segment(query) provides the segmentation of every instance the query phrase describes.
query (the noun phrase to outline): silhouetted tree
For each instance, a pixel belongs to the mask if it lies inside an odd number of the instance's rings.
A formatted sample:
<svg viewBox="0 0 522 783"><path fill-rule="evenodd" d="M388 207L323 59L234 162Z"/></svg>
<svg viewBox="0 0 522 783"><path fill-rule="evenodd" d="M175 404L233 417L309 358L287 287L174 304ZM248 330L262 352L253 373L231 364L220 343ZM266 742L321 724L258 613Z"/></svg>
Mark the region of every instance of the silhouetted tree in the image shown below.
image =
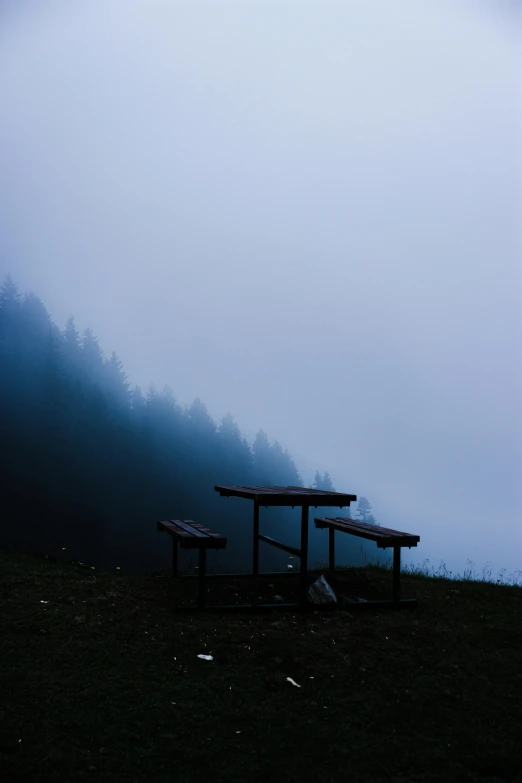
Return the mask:
<svg viewBox="0 0 522 783"><path fill-rule="evenodd" d="M130 402L131 410L133 414L136 421L145 413L146 402L141 390L141 388L137 385L135 385L130 394Z"/></svg>
<svg viewBox="0 0 522 783"><path fill-rule="evenodd" d="M98 339L94 336L90 328L85 328L81 342L81 352L84 365L92 378L97 381L101 379L102 375L103 363L104 357L99 345Z"/></svg>
<svg viewBox="0 0 522 783"><path fill-rule="evenodd" d="M322 489L326 491L331 491L331 492L335 491L331 478L328 472L325 472L323 476L322 483Z"/></svg>
<svg viewBox="0 0 522 783"><path fill-rule="evenodd" d="M18 288L9 273L0 287L0 325L6 324L9 319L13 320L20 309L22 299Z"/></svg>
<svg viewBox="0 0 522 783"><path fill-rule="evenodd" d="M116 353L113 351L110 358L104 362L106 374L106 393L111 405L116 408L119 407L126 411L130 408L130 397L129 386L123 365Z"/></svg>
<svg viewBox="0 0 522 783"><path fill-rule="evenodd" d="M360 519L363 522L376 525L377 521L371 512L371 505L366 497L360 497L358 501L357 509L356 514Z"/></svg>
<svg viewBox="0 0 522 783"><path fill-rule="evenodd" d="M259 430L254 440L252 448L254 459L254 467L255 483L261 486L266 486L271 484L270 475L271 471L270 446L267 435L264 430Z"/></svg>
<svg viewBox="0 0 522 783"><path fill-rule="evenodd" d="M62 332L53 324L43 302L33 294L22 295L9 275L0 286L0 469L6 487L0 497L0 545L45 553L66 546L69 555L107 565L116 563L138 572L167 554L164 540L154 536L154 520L165 514L211 521L225 509L213 489L215 483L301 485L301 478L289 452L276 441L272 444L261 429L250 447L230 413L217 426L199 398L183 411L168 386L160 393L152 384L145 395L137 385L131 392L122 363L114 351L107 360L91 330L86 328L81 339L71 316ZM239 541L244 557L250 550L249 528L244 525L244 507L229 506L222 524L237 531L229 542ZM264 530L286 523L290 514L285 509L263 515Z"/></svg>
<svg viewBox="0 0 522 783"><path fill-rule="evenodd" d="M283 450L279 442L276 439L270 448L269 455L270 465L271 463L274 478L272 483L283 486L302 486L302 480L292 458L287 450Z"/></svg>
<svg viewBox="0 0 522 783"><path fill-rule="evenodd" d="M252 450L246 440L242 437L238 426L231 414L227 413L223 418L217 430L217 455L216 473L217 479L216 483L249 485L253 483L253 476L254 462Z"/></svg>
<svg viewBox="0 0 522 783"><path fill-rule="evenodd" d="M63 334L65 347L72 352L79 350L80 346L80 337L75 325L75 322L73 316L70 316L67 321L65 329Z"/></svg>
<svg viewBox="0 0 522 783"><path fill-rule="evenodd" d="M321 476L318 470L316 472L312 486L312 488L319 490L330 491L335 491L334 487L332 483L331 478L328 472L326 472Z"/></svg>

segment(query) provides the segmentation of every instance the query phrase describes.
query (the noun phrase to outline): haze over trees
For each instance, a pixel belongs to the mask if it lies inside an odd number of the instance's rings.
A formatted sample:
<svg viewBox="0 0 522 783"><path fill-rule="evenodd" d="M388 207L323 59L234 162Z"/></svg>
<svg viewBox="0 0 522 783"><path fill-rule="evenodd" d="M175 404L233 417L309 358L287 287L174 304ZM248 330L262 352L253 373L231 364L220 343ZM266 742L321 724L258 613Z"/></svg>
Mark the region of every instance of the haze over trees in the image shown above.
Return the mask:
<svg viewBox="0 0 522 783"><path fill-rule="evenodd" d="M272 443L261 429L250 446L230 412L216 424L199 398L183 408L168 385L160 391L152 383L146 391L137 386L131 388L117 352L105 356L91 328L79 334L71 316L62 332L52 321L42 301L32 293L22 295L9 275L0 287L0 427L2 471L6 487L1 500L0 545L30 552L57 553L65 547L69 556L105 567L119 566L138 571L169 565L169 542L154 531L156 518L192 518L208 524L229 536L229 544L219 563L238 570L249 568L251 547L250 509L241 501L220 499L214 491L215 484L302 485L302 479L290 454L277 440ZM287 526L293 512L286 509L263 510L264 528L268 534ZM314 486L323 489L334 489L329 474L316 475ZM271 550L271 565L276 568L287 562L284 554Z"/></svg>
<svg viewBox="0 0 522 783"><path fill-rule="evenodd" d="M365 497L361 496L358 500L356 511L356 517L362 522L375 525L379 524L374 516L371 512L372 507L370 501Z"/></svg>

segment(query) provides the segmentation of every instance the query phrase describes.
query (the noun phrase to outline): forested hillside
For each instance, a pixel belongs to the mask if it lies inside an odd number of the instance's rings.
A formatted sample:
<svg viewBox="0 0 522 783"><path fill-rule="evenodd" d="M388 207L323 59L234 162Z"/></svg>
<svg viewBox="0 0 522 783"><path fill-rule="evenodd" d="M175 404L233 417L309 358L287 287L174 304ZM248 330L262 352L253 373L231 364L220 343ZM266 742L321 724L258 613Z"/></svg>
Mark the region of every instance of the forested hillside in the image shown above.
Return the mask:
<svg viewBox="0 0 522 783"><path fill-rule="evenodd" d="M79 334L71 316L63 332L53 323L42 301L32 293L22 295L10 276L0 288L0 426L2 471L5 489L1 498L0 546L28 552L55 553L65 550L68 556L103 567L122 568L138 572L169 565L169 541L155 531L156 518L192 518L208 524L229 536L227 551L210 557L210 566L233 569L249 568L251 555L251 508L247 501L219 499L213 488L218 483L301 485L302 480L290 454L277 441L271 442L262 429L250 445L229 413L216 425L200 398L183 409L168 386L160 391L153 384L145 393L138 387L130 388L122 363L115 352L106 357L90 328ZM288 526L293 511L282 509L262 510L262 527L269 535L284 528L284 540L297 543L298 525ZM264 548L265 568L283 568L289 557L280 551ZM311 532L312 560L315 533Z"/></svg>

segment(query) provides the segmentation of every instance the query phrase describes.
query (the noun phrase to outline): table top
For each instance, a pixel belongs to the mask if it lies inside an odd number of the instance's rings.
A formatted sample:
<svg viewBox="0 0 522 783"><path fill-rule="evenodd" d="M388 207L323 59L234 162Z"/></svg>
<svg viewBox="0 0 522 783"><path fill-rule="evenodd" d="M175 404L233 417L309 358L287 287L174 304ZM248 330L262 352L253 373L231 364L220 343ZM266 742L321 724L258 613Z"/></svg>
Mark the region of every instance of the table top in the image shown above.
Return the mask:
<svg viewBox="0 0 522 783"><path fill-rule="evenodd" d="M222 496L244 498L253 500L263 506L285 506L344 507L357 500L357 495L321 490L311 489L295 486L215 486L215 490Z"/></svg>

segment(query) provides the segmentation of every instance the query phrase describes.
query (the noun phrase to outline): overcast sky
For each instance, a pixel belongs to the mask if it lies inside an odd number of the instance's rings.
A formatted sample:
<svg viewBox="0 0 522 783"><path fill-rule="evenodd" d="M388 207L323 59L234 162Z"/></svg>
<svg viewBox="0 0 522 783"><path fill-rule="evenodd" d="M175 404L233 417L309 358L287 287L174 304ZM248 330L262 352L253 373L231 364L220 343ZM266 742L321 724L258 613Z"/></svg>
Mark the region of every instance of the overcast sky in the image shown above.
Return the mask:
<svg viewBox="0 0 522 783"><path fill-rule="evenodd" d="M520 15L508 0L343 0L146 0L93 0L89 3L2 1L0 9L0 276L10 271L22 289L39 294L60 328L72 313L80 330L90 325L106 353L117 350L133 385L169 384L182 405L199 395L217 420L229 410L249 438L261 427L290 450L307 483L317 468L330 471L337 489L369 497L379 522L422 535L415 559L462 569L468 557L480 568L489 560L496 570L522 568L522 467L521 78Z"/></svg>

